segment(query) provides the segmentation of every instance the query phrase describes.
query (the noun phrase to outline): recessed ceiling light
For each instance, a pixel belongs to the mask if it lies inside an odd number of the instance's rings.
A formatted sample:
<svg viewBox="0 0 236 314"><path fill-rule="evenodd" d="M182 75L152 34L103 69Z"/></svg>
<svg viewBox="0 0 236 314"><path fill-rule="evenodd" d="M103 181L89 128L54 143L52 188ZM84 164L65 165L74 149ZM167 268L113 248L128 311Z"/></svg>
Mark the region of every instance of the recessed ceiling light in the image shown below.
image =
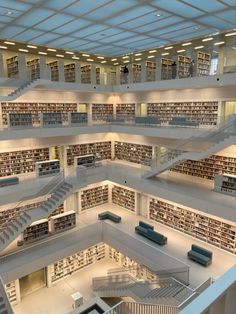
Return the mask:
<svg viewBox="0 0 236 314"><path fill-rule="evenodd" d="M88 54L82 54L82 56L89 57L91 56Z"/></svg>
<svg viewBox="0 0 236 314"><path fill-rule="evenodd" d="M163 56L171 54L168 52L160 54Z"/></svg>
<svg viewBox="0 0 236 314"><path fill-rule="evenodd" d="M149 53L153 53L158 51L157 50L150 50Z"/></svg>
<svg viewBox="0 0 236 314"><path fill-rule="evenodd" d="M113 59L110 60L112 61L117 61L117 58L113 58Z"/></svg>
<svg viewBox="0 0 236 314"><path fill-rule="evenodd" d="M210 37L202 39L202 42L205 42L213 40L213 37Z"/></svg>
<svg viewBox="0 0 236 314"><path fill-rule="evenodd" d="M9 49L5 46L0 46L0 49Z"/></svg>
<svg viewBox="0 0 236 314"><path fill-rule="evenodd" d="M47 48L47 50L52 52L56 52L56 49L51 48Z"/></svg>
<svg viewBox="0 0 236 314"><path fill-rule="evenodd" d="M228 37L236 35L236 32L233 32L225 34L226 37Z"/></svg>
<svg viewBox="0 0 236 314"><path fill-rule="evenodd" d="M99 59L104 59L104 57L100 56L96 57Z"/></svg>
<svg viewBox="0 0 236 314"><path fill-rule="evenodd" d="M170 47L166 47L163 49L168 50L173 49L173 46L168 46Z"/></svg>
<svg viewBox="0 0 236 314"><path fill-rule="evenodd" d="M27 45L28 48L37 49L37 46L31 45Z"/></svg>
<svg viewBox="0 0 236 314"><path fill-rule="evenodd" d="M102 63L106 63L108 62L104 60L102 61L100 62Z"/></svg>
<svg viewBox="0 0 236 314"><path fill-rule="evenodd" d="M74 59L79 60L81 58L74 56L71 58Z"/></svg>
<svg viewBox="0 0 236 314"><path fill-rule="evenodd" d="M119 63L115 63L112 65L119 65Z"/></svg>
<svg viewBox="0 0 236 314"><path fill-rule="evenodd" d="M154 14L158 17L160 17L162 15L159 13Z"/></svg>
<svg viewBox="0 0 236 314"><path fill-rule="evenodd" d="M194 47L194 49L200 49L205 47L202 45Z"/></svg>
<svg viewBox="0 0 236 314"><path fill-rule="evenodd" d="M156 56L154 55L149 55L151 56L147 56L147 58L154 58Z"/></svg>
<svg viewBox="0 0 236 314"><path fill-rule="evenodd" d="M185 52L187 50L184 49L180 49L182 50L178 50L177 53Z"/></svg>
<svg viewBox="0 0 236 314"><path fill-rule="evenodd" d="M56 54L57 57L59 57L63 58L65 56L61 54Z"/></svg>
<svg viewBox="0 0 236 314"><path fill-rule="evenodd" d="M15 45L15 43L14 42L4 41L5 44L11 45Z"/></svg>
<svg viewBox="0 0 236 314"><path fill-rule="evenodd" d="M195 26L192 28L196 30L200 29L200 26Z"/></svg>
<svg viewBox="0 0 236 314"><path fill-rule="evenodd" d="M129 58L129 56L124 56L121 58L125 59Z"/></svg>
<svg viewBox="0 0 236 314"><path fill-rule="evenodd" d="M141 58L136 58L135 61L139 61L143 59Z"/></svg>
<svg viewBox="0 0 236 314"><path fill-rule="evenodd" d="M73 55L74 53L75 52L67 51L64 53L68 54Z"/></svg>
<svg viewBox="0 0 236 314"><path fill-rule="evenodd" d="M236 47L234 46L233 45L232 49L236 50Z"/></svg>
<svg viewBox="0 0 236 314"><path fill-rule="evenodd" d="M44 52L39 51L38 54L43 55L48 55L46 54L48 53Z"/></svg>
<svg viewBox="0 0 236 314"><path fill-rule="evenodd" d="M217 42L213 44L216 46L221 45L225 43L224 41L220 41L222 42Z"/></svg>
<svg viewBox="0 0 236 314"><path fill-rule="evenodd" d="M126 60L125 62L124 60L124 63L128 63L129 61L130 60Z"/></svg>
<svg viewBox="0 0 236 314"><path fill-rule="evenodd" d="M18 49L18 51L23 52L29 52L29 50L25 49Z"/></svg>
<svg viewBox="0 0 236 314"><path fill-rule="evenodd" d="M91 58L85 60L88 60L86 61L92 62L95 60L93 59L89 59Z"/></svg>
<svg viewBox="0 0 236 314"><path fill-rule="evenodd" d="M187 43L183 43L182 46L188 46L192 44L191 42L185 42Z"/></svg>
<svg viewBox="0 0 236 314"><path fill-rule="evenodd" d="M136 53L135 56L139 56L143 54L141 53Z"/></svg>

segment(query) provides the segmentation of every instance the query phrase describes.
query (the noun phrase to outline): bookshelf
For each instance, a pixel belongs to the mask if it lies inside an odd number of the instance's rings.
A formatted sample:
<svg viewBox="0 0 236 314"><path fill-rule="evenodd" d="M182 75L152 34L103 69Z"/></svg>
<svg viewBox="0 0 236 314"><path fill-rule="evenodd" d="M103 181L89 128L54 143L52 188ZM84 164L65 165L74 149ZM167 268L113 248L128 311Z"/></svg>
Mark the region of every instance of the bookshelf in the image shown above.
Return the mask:
<svg viewBox="0 0 236 314"><path fill-rule="evenodd" d="M218 192L234 196L236 196L236 175L229 175L226 174L222 175L216 175L214 179L214 189L217 193Z"/></svg>
<svg viewBox="0 0 236 314"><path fill-rule="evenodd" d="M8 283L5 284L5 289L9 300L12 305L13 305L17 304L20 300L19 289L19 280L15 280L17 281L12 281Z"/></svg>
<svg viewBox="0 0 236 314"><path fill-rule="evenodd" d="M164 58L162 58L161 61L161 80L167 80L172 79L172 66L173 60Z"/></svg>
<svg viewBox="0 0 236 314"><path fill-rule="evenodd" d="M6 59L7 70L7 74L9 78L13 78L18 75L19 70L18 65L18 56L16 56Z"/></svg>
<svg viewBox="0 0 236 314"><path fill-rule="evenodd" d="M96 187L84 190L81 193L81 211L104 204L108 203L109 199L109 190L108 185L102 185Z"/></svg>
<svg viewBox="0 0 236 314"><path fill-rule="evenodd" d="M206 215L191 211L182 207L178 205L174 205L165 201L160 201L162 200L151 198L149 205L149 216L151 220L157 221L169 226L180 231L188 234L203 241L210 243L220 248L228 251L232 253L236 254L236 226L229 224L217 219L214 219Z"/></svg>
<svg viewBox="0 0 236 314"><path fill-rule="evenodd" d="M69 166L74 164L74 161L75 157L93 154L96 158L96 162L98 160L102 160L111 159L111 141L107 141L103 142L99 142L82 144L73 145L69 145L67 148L67 165Z"/></svg>
<svg viewBox="0 0 236 314"><path fill-rule="evenodd" d="M67 123L68 119L68 113L71 112L77 112L77 103L35 103L29 102L31 103L19 102L21 103L15 102L3 102L1 103L2 109L2 115L3 125L7 125L8 121L7 119L7 115L11 113L14 114L23 113L32 114L32 118L33 124L39 124L40 122L40 117L41 113L48 113L50 112L55 113L53 112L59 113L59 111L62 115L62 121Z"/></svg>
<svg viewBox="0 0 236 314"><path fill-rule="evenodd" d="M7 125L11 128L21 128L33 127L32 113L9 113L7 118L8 122Z"/></svg>
<svg viewBox="0 0 236 314"><path fill-rule="evenodd" d="M83 65L85 66L81 66L81 83L86 84L91 84L91 65Z"/></svg>
<svg viewBox="0 0 236 314"><path fill-rule="evenodd" d="M208 76L210 72L211 60L211 55L208 53L198 51L196 57L197 64L196 65L196 71L197 71L196 75L199 76Z"/></svg>
<svg viewBox="0 0 236 314"><path fill-rule="evenodd" d="M112 202L115 204L125 208L133 212L135 212L136 203L135 200L136 197L135 192L125 188L119 187L121 186L113 186L112 189Z"/></svg>
<svg viewBox="0 0 236 314"><path fill-rule="evenodd" d="M152 156L152 146L150 145L144 145L131 143L121 142L115 141L115 157L120 160L124 160L135 163L140 164L149 165L151 164Z"/></svg>
<svg viewBox="0 0 236 314"><path fill-rule="evenodd" d="M60 112L43 112L41 115L42 119L43 120L41 120L44 127L49 127L58 126L62 125L63 121L62 117L62 113Z"/></svg>
<svg viewBox="0 0 236 314"><path fill-rule="evenodd" d="M117 104L116 109L116 115L119 116L127 116L134 117L135 115L135 110L136 106L135 103L130 103L126 104L122 103L124 104Z"/></svg>
<svg viewBox="0 0 236 314"><path fill-rule="evenodd" d="M56 282L61 279L74 273L85 267L97 262L103 259L105 259L106 255L105 252L105 244L103 243L98 243L98 244L90 247L84 250L67 257L53 264L48 266L47 270L48 274L48 284L50 287L50 284Z"/></svg>
<svg viewBox="0 0 236 314"><path fill-rule="evenodd" d="M125 255L110 246L108 248L108 255L111 260L115 262L120 266L125 268L129 270L130 274L134 276L138 279L151 280L156 280L157 276L144 266L137 263L137 262Z"/></svg>
<svg viewBox="0 0 236 314"><path fill-rule="evenodd" d="M92 120L95 121L99 120L104 121L106 121L108 117L112 116L113 114L113 104L92 104Z"/></svg>
<svg viewBox="0 0 236 314"><path fill-rule="evenodd" d="M70 64L64 65L64 72L65 82L74 82L76 81L75 74L75 63Z"/></svg>
<svg viewBox="0 0 236 314"><path fill-rule="evenodd" d="M217 155L212 155L207 158L199 160L199 161L188 160L179 164L169 170L176 172L188 175L199 177L210 180L214 180L214 177L224 172L230 175L236 175L236 158L232 157L223 156Z"/></svg>
<svg viewBox="0 0 236 314"><path fill-rule="evenodd" d="M39 161L43 161L49 159L49 148L38 148L40 149L26 150L1 153L0 154L0 165L1 163L0 172L0 177L15 175L23 173L27 173L35 171L35 163Z"/></svg>
<svg viewBox="0 0 236 314"><path fill-rule="evenodd" d="M72 125L81 124L87 124L88 122L88 114L85 112L70 112L70 122Z"/></svg>
<svg viewBox="0 0 236 314"><path fill-rule="evenodd" d="M100 68L96 67L96 84L99 85L100 85L101 80L100 79Z"/></svg>
<svg viewBox="0 0 236 314"><path fill-rule="evenodd" d="M156 79L156 62L152 62L148 61L146 63L146 80L147 82L151 81L155 81Z"/></svg>
<svg viewBox="0 0 236 314"><path fill-rule="evenodd" d="M133 83L140 83L141 81L141 64L138 64L134 63L133 65L132 63L133 79Z"/></svg>
<svg viewBox="0 0 236 314"><path fill-rule="evenodd" d="M27 61L27 67L30 71L31 69L31 80L35 80L40 78L40 59L36 58L38 59L35 59Z"/></svg>
<svg viewBox="0 0 236 314"><path fill-rule="evenodd" d="M76 215L75 211L71 210L72 211L65 212L54 216L50 218L52 231L53 233L57 233L65 230L70 229L76 226Z"/></svg>
<svg viewBox="0 0 236 314"><path fill-rule="evenodd" d="M59 66L58 61L55 61L51 62L47 64L51 69L51 81L59 81Z"/></svg>
<svg viewBox="0 0 236 314"><path fill-rule="evenodd" d="M50 160L46 161L36 162L36 175L39 177L44 177L54 175L58 173L60 173L60 161L57 159L53 159L55 160Z"/></svg>
<svg viewBox="0 0 236 314"><path fill-rule="evenodd" d="M64 204L63 203L57 207L49 216L48 218L51 218L53 216L64 213Z"/></svg>
<svg viewBox="0 0 236 314"><path fill-rule="evenodd" d="M189 77L190 73L189 74L189 69L191 62L192 59L189 57L184 56L182 55L178 55L178 77L180 78L184 78Z"/></svg>
<svg viewBox="0 0 236 314"><path fill-rule="evenodd" d="M75 157L75 162L73 163L77 166L82 166L80 165L87 167L95 167L95 155L93 154L90 154L86 155Z"/></svg>
<svg viewBox="0 0 236 314"><path fill-rule="evenodd" d="M42 238L49 235L49 223L48 219L42 219L32 223L32 224L23 231L23 238L24 242L31 242Z"/></svg>
<svg viewBox="0 0 236 314"><path fill-rule="evenodd" d="M147 103L147 116L157 116L162 124L168 124L173 117L186 117L190 121L198 122L200 126L212 126L217 125L218 114L219 106L218 102L212 101L208 102L183 102L161 103Z"/></svg>

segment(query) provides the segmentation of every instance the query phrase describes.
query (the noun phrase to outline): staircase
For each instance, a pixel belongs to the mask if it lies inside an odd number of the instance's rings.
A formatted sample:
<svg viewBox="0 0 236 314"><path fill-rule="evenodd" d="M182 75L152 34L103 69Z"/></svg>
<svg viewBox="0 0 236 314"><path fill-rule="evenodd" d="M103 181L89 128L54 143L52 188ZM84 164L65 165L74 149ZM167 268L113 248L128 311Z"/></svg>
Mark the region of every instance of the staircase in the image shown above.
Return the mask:
<svg viewBox="0 0 236 314"><path fill-rule="evenodd" d="M143 178L148 179L152 178L161 173L173 167L177 164L184 161L189 160L199 160L207 157L227 147L228 146L236 143L236 123L234 116L232 121L225 123L220 129L209 132L204 133L203 137L193 137L185 141L179 146L174 149L175 155L173 156L169 153L165 153L160 159L156 165L152 166L151 170L144 174ZM203 151L197 152L187 152L186 149L187 145L195 141L200 141L206 141L210 143L209 147Z"/></svg>
<svg viewBox="0 0 236 314"><path fill-rule="evenodd" d="M189 296L193 294L192 290L186 286L172 278L160 279L156 281L138 280L130 275L126 274L126 275L113 276L109 276L93 278L93 291L100 297L123 297L127 296L132 297L135 301L156 304L177 306L186 300Z"/></svg>
<svg viewBox="0 0 236 314"><path fill-rule="evenodd" d="M73 188L72 184L68 183L63 179L50 193L50 197L39 207L23 213L13 221L10 221L6 227L0 234L0 252L4 249L22 233L31 223L35 221L49 216L71 193Z"/></svg>
<svg viewBox="0 0 236 314"><path fill-rule="evenodd" d="M26 82L11 93L9 95L5 96L0 96L0 101L10 101L14 100L20 96L22 95L29 90L33 88L40 83L41 80L37 79L35 80Z"/></svg>
<svg viewBox="0 0 236 314"><path fill-rule="evenodd" d="M5 289L4 285L1 278L0 279L0 314L13 314L13 311L9 300L6 292Z"/></svg>

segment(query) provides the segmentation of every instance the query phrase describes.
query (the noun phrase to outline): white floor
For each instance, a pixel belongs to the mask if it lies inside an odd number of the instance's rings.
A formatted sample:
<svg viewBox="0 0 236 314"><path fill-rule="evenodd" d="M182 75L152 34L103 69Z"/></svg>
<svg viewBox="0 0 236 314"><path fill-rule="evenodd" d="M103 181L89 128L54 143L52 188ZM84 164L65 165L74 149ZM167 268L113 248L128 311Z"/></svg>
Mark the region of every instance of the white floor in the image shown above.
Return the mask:
<svg viewBox="0 0 236 314"><path fill-rule="evenodd" d="M103 260L80 271L73 275L67 277L61 280L53 286L49 288L45 287L23 298L21 302L17 305L13 306L14 312L16 314L65 314L73 310L72 306L73 302L71 296L75 292L79 291L86 300L94 296L91 287L93 277L106 275L106 270L112 268L117 267L117 264L112 262L108 260Z"/></svg>

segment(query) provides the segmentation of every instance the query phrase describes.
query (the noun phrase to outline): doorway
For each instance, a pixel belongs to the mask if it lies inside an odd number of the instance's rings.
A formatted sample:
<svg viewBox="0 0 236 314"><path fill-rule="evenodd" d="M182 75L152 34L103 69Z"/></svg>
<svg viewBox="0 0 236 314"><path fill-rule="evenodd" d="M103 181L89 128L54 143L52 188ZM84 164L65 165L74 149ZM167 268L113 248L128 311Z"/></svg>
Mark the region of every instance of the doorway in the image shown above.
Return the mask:
<svg viewBox="0 0 236 314"><path fill-rule="evenodd" d="M21 298L22 298L42 288L46 286L46 281L45 270L44 268L39 270L25 276L19 279L20 288L20 292Z"/></svg>

